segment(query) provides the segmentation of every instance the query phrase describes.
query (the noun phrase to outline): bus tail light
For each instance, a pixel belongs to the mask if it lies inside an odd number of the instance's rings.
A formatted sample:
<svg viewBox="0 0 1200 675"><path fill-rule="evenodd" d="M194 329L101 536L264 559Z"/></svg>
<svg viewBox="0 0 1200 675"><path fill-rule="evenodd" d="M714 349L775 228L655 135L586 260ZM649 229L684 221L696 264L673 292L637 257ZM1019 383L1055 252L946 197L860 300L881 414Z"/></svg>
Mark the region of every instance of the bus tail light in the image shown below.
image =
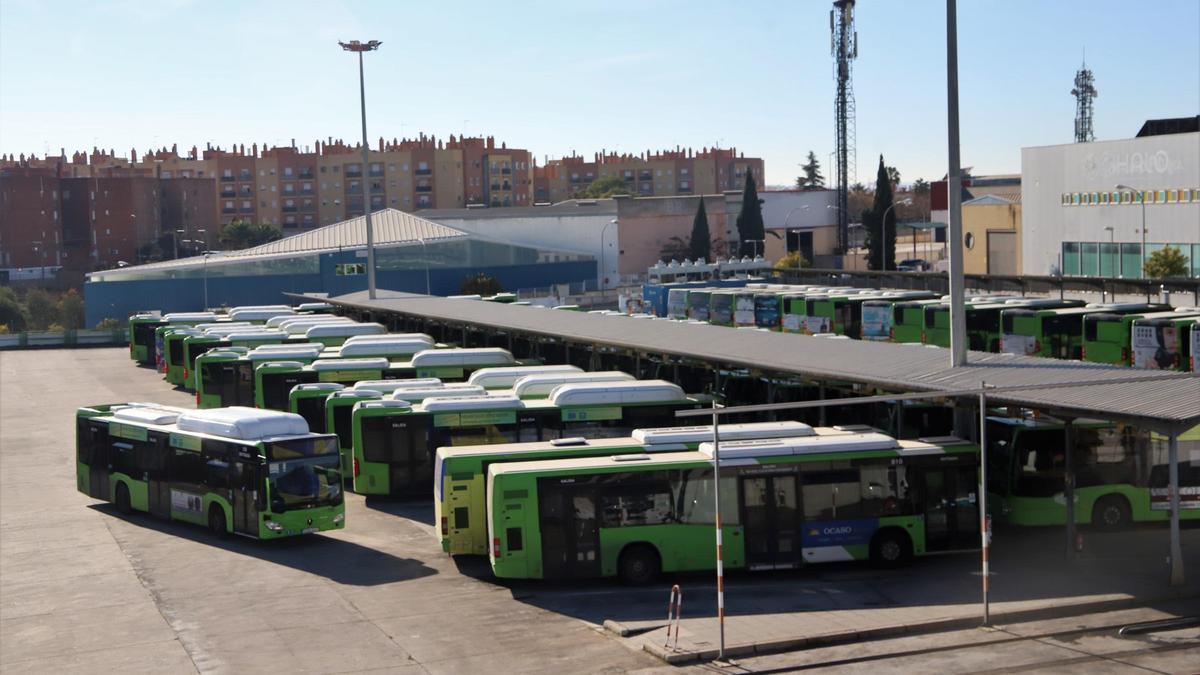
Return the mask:
<svg viewBox="0 0 1200 675"><path fill-rule="evenodd" d="M893 327L894 328L889 328L889 339L893 341L895 340L895 328Z"/></svg>
<svg viewBox="0 0 1200 675"><path fill-rule="evenodd" d="M493 557L497 558L497 559L501 557L501 545L500 538L496 537L493 540Z"/></svg>
<svg viewBox="0 0 1200 675"><path fill-rule="evenodd" d="M359 462L357 458L352 458L352 463L353 475L356 477L360 475L360 466Z"/></svg>
<svg viewBox="0 0 1200 675"><path fill-rule="evenodd" d="M441 519L441 532L443 536L448 535L448 517L444 516Z"/></svg>
<svg viewBox="0 0 1200 675"><path fill-rule="evenodd" d="M1039 340L1035 340L1034 345L1034 354L1040 354L1042 349L1042 346Z"/></svg>
<svg viewBox="0 0 1200 675"><path fill-rule="evenodd" d="M1129 365L1129 352L1128 348L1122 347L1120 361L1121 359L1121 365Z"/></svg>
<svg viewBox="0 0 1200 675"><path fill-rule="evenodd" d="M201 396L199 391L197 390L195 395L197 407L198 406L200 405Z"/></svg>
<svg viewBox="0 0 1200 675"><path fill-rule="evenodd" d="M185 367L183 370L183 376L185 380L189 377L189 370Z"/></svg>

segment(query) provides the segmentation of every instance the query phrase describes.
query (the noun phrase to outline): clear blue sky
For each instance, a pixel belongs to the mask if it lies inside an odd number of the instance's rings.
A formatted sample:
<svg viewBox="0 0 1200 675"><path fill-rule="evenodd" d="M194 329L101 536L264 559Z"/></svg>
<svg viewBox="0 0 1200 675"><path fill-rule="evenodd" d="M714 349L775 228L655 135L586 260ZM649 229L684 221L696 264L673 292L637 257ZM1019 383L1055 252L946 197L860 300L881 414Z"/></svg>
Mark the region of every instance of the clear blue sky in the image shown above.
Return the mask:
<svg viewBox="0 0 1200 675"><path fill-rule="evenodd" d="M100 147L142 151L153 145L283 143L359 134L355 60L336 46L337 39L382 39L382 50L367 57L370 137L484 132L543 157L608 148L628 152L675 146L732 145L766 160L768 184L790 183L809 149L817 153L828 177L833 140L829 7L827 0L761 2L646 0L624 3L509 2L228 2L220 0L123 0L112 2L0 0L0 153ZM1097 79L1096 133L1097 139L1131 137L1146 118L1193 115L1200 109L1200 3L1196 0L959 0L959 22L963 163L979 173L1020 171L1020 147L1071 142L1074 102L1069 92L1084 51ZM901 170L903 180L940 178L945 172L945 3L939 0L859 0L857 14L860 55L855 65L859 180L870 181L879 153Z"/></svg>

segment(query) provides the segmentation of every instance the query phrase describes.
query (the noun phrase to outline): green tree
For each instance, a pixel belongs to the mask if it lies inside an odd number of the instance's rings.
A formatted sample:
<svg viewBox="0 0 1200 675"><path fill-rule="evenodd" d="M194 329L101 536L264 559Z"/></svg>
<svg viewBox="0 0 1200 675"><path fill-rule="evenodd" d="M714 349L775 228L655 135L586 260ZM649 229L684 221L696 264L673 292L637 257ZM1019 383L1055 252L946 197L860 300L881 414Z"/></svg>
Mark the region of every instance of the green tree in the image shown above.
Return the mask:
<svg viewBox="0 0 1200 675"><path fill-rule="evenodd" d="M60 319L57 304L51 294L41 289L32 289L25 295L25 303L28 319L28 328L32 330L47 330L51 324L59 323Z"/></svg>
<svg viewBox="0 0 1200 675"><path fill-rule="evenodd" d="M886 169L889 181L893 190L900 184L901 175L897 168L893 166L888 166Z"/></svg>
<svg viewBox="0 0 1200 675"><path fill-rule="evenodd" d="M689 241L690 254L693 259L700 259L709 260L711 256L710 232L705 207L704 198L701 196L693 223Z"/></svg>
<svg viewBox="0 0 1200 675"><path fill-rule="evenodd" d="M736 224L741 250L738 255L746 256L761 252L764 238L764 226L761 207L763 202L758 198L756 184L751 171L747 171L740 213L737 217Z"/></svg>
<svg viewBox="0 0 1200 675"><path fill-rule="evenodd" d="M813 151L809 151L807 157L807 162L801 167L804 175L797 178L797 189L808 190L820 189L825 186L825 178L820 172L820 165L818 159Z"/></svg>
<svg viewBox="0 0 1200 675"><path fill-rule="evenodd" d="M283 235L279 229L267 224L256 224L239 219L233 221L222 229L218 240L230 250L237 250L256 246L280 239Z"/></svg>
<svg viewBox="0 0 1200 675"><path fill-rule="evenodd" d="M1189 261L1179 248L1167 246L1152 253L1146 261L1144 276L1149 279L1163 279L1175 277L1184 277L1189 276Z"/></svg>
<svg viewBox="0 0 1200 675"><path fill-rule="evenodd" d="M504 286L494 277L485 273L477 273L479 274L469 275L465 278L460 287L460 293L464 295L479 295L485 297L504 292Z"/></svg>
<svg viewBox="0 0 1200 675"><path fill-rule="evenodd" d="M863 212L863 224L866 231L866 243L868 251L868 270L886 270L894 265L895 255L895 218L891 177L881 155L880 155L873 206L869 209Z"/></svg>
<svg viewBox="0 0 1200 675"><path fill-rule="evenodd" d="M671 236L660 248L658 255L659 259L664 263L668 263L672 261L681 261L687 258L691 255L691 241L678 236Z"/></svg>
<svg viewBox="0 0 1200 675"><path fill-rule="evenodd" d="M605 198L620 194L630 194L630 189L623 179L616 175L609 175L607 176L602 176L592 181L579 195L584 198Z"/></svg>
<svg viewBox="0 0 1200 675"><path fill-rule="evenodd" d="M918 178L912 185L912 191L918 195L927 195L930 191L930 183L922 178Z"/></svg>
<svg viewBox="0 0 1200 675"><path fill-rule="evenodd" d="M26 330L28 323L28 319L26 310L11 287L0 287L0 325L7 326L11 332L20 332Z"/></svg>
<svg viewBox="0 0 1200 675"><path fill-rule="evenodd" d="M72 288L62 295L58 301L57 306L59 317L59 322L68 330L75 330L84 327L84 302L77 291Z"/></svg>

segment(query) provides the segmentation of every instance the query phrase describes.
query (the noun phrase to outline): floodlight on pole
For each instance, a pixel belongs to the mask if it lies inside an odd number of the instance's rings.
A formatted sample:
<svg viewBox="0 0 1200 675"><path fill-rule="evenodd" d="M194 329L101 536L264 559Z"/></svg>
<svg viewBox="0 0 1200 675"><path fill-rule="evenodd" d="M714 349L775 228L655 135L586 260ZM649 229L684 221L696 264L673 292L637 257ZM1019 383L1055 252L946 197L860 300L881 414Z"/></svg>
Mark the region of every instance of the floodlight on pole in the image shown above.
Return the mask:
<svg viewBox="0 0 1200 675"><path fill-rule="evenodd" d="M372 40L364 43L357 40L347 42L338 41L343 50L357 53L359 65L361 124L362 130L362 150L363 174L368 173L369 153L365 109L365 83L362 53L377 50L382 43L376 40ZM374 237L371 219L370 190L367 189L364 207L367 254L367 270L368 296L371 300L376 298Z"/></svg>
<svg viewBox="0 0 1200 675"><path fill-rule="evenodd" d="M913 203L909 197L899 201L895 201L884 211L880 226L880 241L881 271L887 271L886 258L885 260L886 248L883 243L886 236L886 218L888 213L893 210L897 204L911 205Z"/></svg>
<svg viewBox="0 0 1200 675"><path fill-rule="evenodd" d="M1138 195L1141 206L1142 223L1141 230L1141 277L1145 279L1146 249L1146 212L1145 208L1146 202L1146 197L1145 192L1124 184L1117 184L1116 190L1126 190Z"/></svg>

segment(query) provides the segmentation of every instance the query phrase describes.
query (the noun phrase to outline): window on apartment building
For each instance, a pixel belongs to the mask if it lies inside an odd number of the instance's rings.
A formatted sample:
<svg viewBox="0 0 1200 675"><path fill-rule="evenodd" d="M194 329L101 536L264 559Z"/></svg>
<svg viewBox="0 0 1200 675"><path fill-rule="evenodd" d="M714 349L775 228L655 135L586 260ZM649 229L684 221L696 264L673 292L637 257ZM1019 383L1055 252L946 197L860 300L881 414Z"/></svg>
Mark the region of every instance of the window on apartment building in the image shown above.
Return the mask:
<svg viewBox="0 0 1200 675"><path fill-rule="evenodd" d="M326 173L327 166L320 166L319 168L319 172L322 173Z"/></svg>
<svg viewBox="0 0 1200 675"><path fill-rule="evenodd" d="M418 166L418 170L425 171L429 170L428 164L425 162L419 162Z"/></svg>
<svg viewBox="0 0 1200 675"><path fill-rule="evenodd" d="M284 170L284 176L290 177L293 175L293 171L292 167L285 167Z"/></svg>
<svg viewBox="0 0 1200 675"><path fill-rule="evenodd" d="M261 200L260 203L260 208L266 208L267 204L265 200Z"/></svg>
<svg viewBox="0 0 1200 675"><path fill-rule="evenodd" d="M242 203L242 208L244 209L248 209L252 208L252 202L251 202L247 200L243 200Z"/></svg>
<svg viewBox="0 0 1200 675"><path fill-rule="evenodd" d="M294 192L294 185L290 183L286 183L283 187L283 192L290 194Z"/></svg>
<svg viewBox="0 0 1200 675"><path fill-rule="evenodd" d="M222 176L226 178L232 178L233 176L232 170L228 169L226 169L222 171Z"/></svg>
<svg viewBox="0 0 1200 675"><path fill-rule="evenodd" d="M224 208L229 209L233 209L235 206L234 202L230 200L228 200L224 202Z"/></svg>
<svg viewBox="0 0 1200 675"><path fill-rule="evenodd" d="M403 164L402 165L402 171L404 172L408 172L409 168L409 164L405 163Z"/></svg>
<svg viewBox="0 0 1200 675"><path fill-rule="evenodd" d="M311 191L313 188L313 184L309 182L306 182L302 184L302 190L307 191Z"/></svg>
<svg viewBox="0 0 1200 675"><path fill-rule="evenodd" d="M332 169L333 173L339 173L340 171L340 167L338 166L333 166Z"/></svg>
<svg viewBox="0 0 1200 675"><path fill-rule="evenodd" d="M259 191L261 192L265 192L267 186L264 184L260 184L259 187Z"/></svg>

